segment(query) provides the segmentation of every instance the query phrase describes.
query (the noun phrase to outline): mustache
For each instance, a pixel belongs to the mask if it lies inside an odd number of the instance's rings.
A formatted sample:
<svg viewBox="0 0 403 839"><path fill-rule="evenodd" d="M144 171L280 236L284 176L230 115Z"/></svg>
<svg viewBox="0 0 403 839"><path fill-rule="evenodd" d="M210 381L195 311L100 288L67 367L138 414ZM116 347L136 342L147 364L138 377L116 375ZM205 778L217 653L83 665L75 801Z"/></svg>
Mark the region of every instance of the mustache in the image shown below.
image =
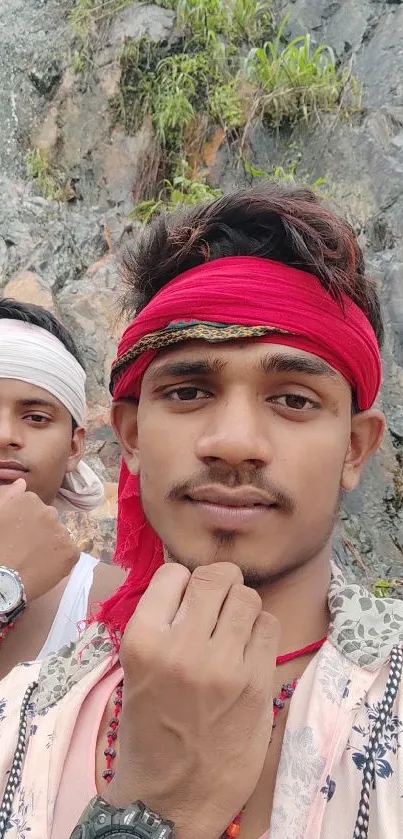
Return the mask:
<svg viewBox="0 0 403 839"><path fill-rule="evenodd" d="M252 467L241 466L234 469L222 466L212 466L206 470L171 488L166 495L166 501L173 501L183 500L184 496L189 495L195 490L210 484L219 485L232 489L244 486L252 487L266 493L283 512L290 514L294 512L297 506L295 498L274 482L265 477L263 473Z"/></svg>

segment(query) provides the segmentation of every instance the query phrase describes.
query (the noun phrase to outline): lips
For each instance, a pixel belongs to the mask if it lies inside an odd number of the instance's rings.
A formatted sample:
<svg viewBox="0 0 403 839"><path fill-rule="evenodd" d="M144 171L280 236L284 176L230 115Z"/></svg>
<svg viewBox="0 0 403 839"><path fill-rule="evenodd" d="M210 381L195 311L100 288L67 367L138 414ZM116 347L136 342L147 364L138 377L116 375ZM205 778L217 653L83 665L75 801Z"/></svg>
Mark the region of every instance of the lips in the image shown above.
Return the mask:
<svg viewBox="0 0 403 839"><path fill-rule="evenodd" d="M207 486L193 490L184 499L191 503L195 512L209 529L233 532L245 532L255 527L278 507L277 503L264 492L251 487L241 487L235 490L231 490L225 487L213 486Z"/></svg>
<svg viewBox="0 0 403 839"><path fill-rule="evenodd" d="M206 486L193 490L187 497L194 502L211 504L221 506L238 508L269 507L275 506L276 502L265 493L252 487L241 487L235 490L231 490L225 487L213 486Z"/></svg>
<svg viewBox="0 0 403 839"><path fill-rule="evenodd" d="M8 482L12 482L20 478L24 478L28 471L20 462L16 461L12 461L2 460L0 463L0 481Z"/></svg>

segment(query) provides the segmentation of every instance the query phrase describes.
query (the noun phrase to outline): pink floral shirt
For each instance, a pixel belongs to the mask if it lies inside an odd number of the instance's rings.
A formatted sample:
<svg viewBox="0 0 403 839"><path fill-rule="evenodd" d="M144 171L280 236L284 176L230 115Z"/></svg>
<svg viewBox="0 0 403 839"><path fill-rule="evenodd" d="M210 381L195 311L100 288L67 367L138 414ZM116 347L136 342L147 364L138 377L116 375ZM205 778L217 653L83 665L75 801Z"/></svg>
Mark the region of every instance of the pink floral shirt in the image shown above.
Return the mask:
<svg viewBox="0 0 403 839"><path fill-rule="evenodd" d="M339 570L334 565L329 601L332 620L328 640L306 669L291 701L278 772L270 828L264 839L403 839L403 602L396 600L375 598L359 586L346 584ZM0 839L69 839L72 827L80 819L83 794L75 797L72 762L68 757L71 742L80 725L87 703L97 685L109 676L117 660L103 626L96 623L86 631L77 645L72 645L44 661L16 667L0 684ZM60 812L69 789L70 824L53 832L55 812ZM94 790L93 767L80 782L90 797Z"/></svg>

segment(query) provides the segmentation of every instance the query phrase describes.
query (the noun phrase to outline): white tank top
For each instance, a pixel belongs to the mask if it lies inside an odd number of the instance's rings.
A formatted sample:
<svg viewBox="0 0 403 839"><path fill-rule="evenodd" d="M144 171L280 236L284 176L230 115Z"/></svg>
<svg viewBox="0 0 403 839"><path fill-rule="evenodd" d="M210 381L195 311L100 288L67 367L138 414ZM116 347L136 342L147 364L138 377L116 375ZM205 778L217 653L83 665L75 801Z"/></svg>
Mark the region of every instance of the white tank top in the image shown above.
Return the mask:
<svg viewBox="0 0 403 839"><path fill-rule="evenodd" d="M37 658L41 659L52 653L58 651L61 647L78 639L78 624L87 618L89 596L93 581L93 572L100 561L89 555L82 552L79 560L71 573L63 594L49 634Z"/></svg>

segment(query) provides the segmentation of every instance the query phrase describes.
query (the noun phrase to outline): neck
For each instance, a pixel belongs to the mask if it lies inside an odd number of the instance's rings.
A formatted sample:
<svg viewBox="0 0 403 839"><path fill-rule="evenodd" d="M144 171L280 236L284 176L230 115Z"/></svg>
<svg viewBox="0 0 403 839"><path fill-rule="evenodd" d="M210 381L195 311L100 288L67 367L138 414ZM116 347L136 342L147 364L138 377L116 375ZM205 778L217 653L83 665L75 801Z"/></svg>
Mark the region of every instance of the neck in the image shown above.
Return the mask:
<svg viewBox="0 0 403 839"><path fill-rule="evenodd" d="M279 621L281 628L279 655L301 648L327 635L330 617L327 598L331 575L330 561L331 549L328 545L323 551L311 560L288 574L272 582L264 583L258 590L263 602L263 608L275 616Z"/></svg>

